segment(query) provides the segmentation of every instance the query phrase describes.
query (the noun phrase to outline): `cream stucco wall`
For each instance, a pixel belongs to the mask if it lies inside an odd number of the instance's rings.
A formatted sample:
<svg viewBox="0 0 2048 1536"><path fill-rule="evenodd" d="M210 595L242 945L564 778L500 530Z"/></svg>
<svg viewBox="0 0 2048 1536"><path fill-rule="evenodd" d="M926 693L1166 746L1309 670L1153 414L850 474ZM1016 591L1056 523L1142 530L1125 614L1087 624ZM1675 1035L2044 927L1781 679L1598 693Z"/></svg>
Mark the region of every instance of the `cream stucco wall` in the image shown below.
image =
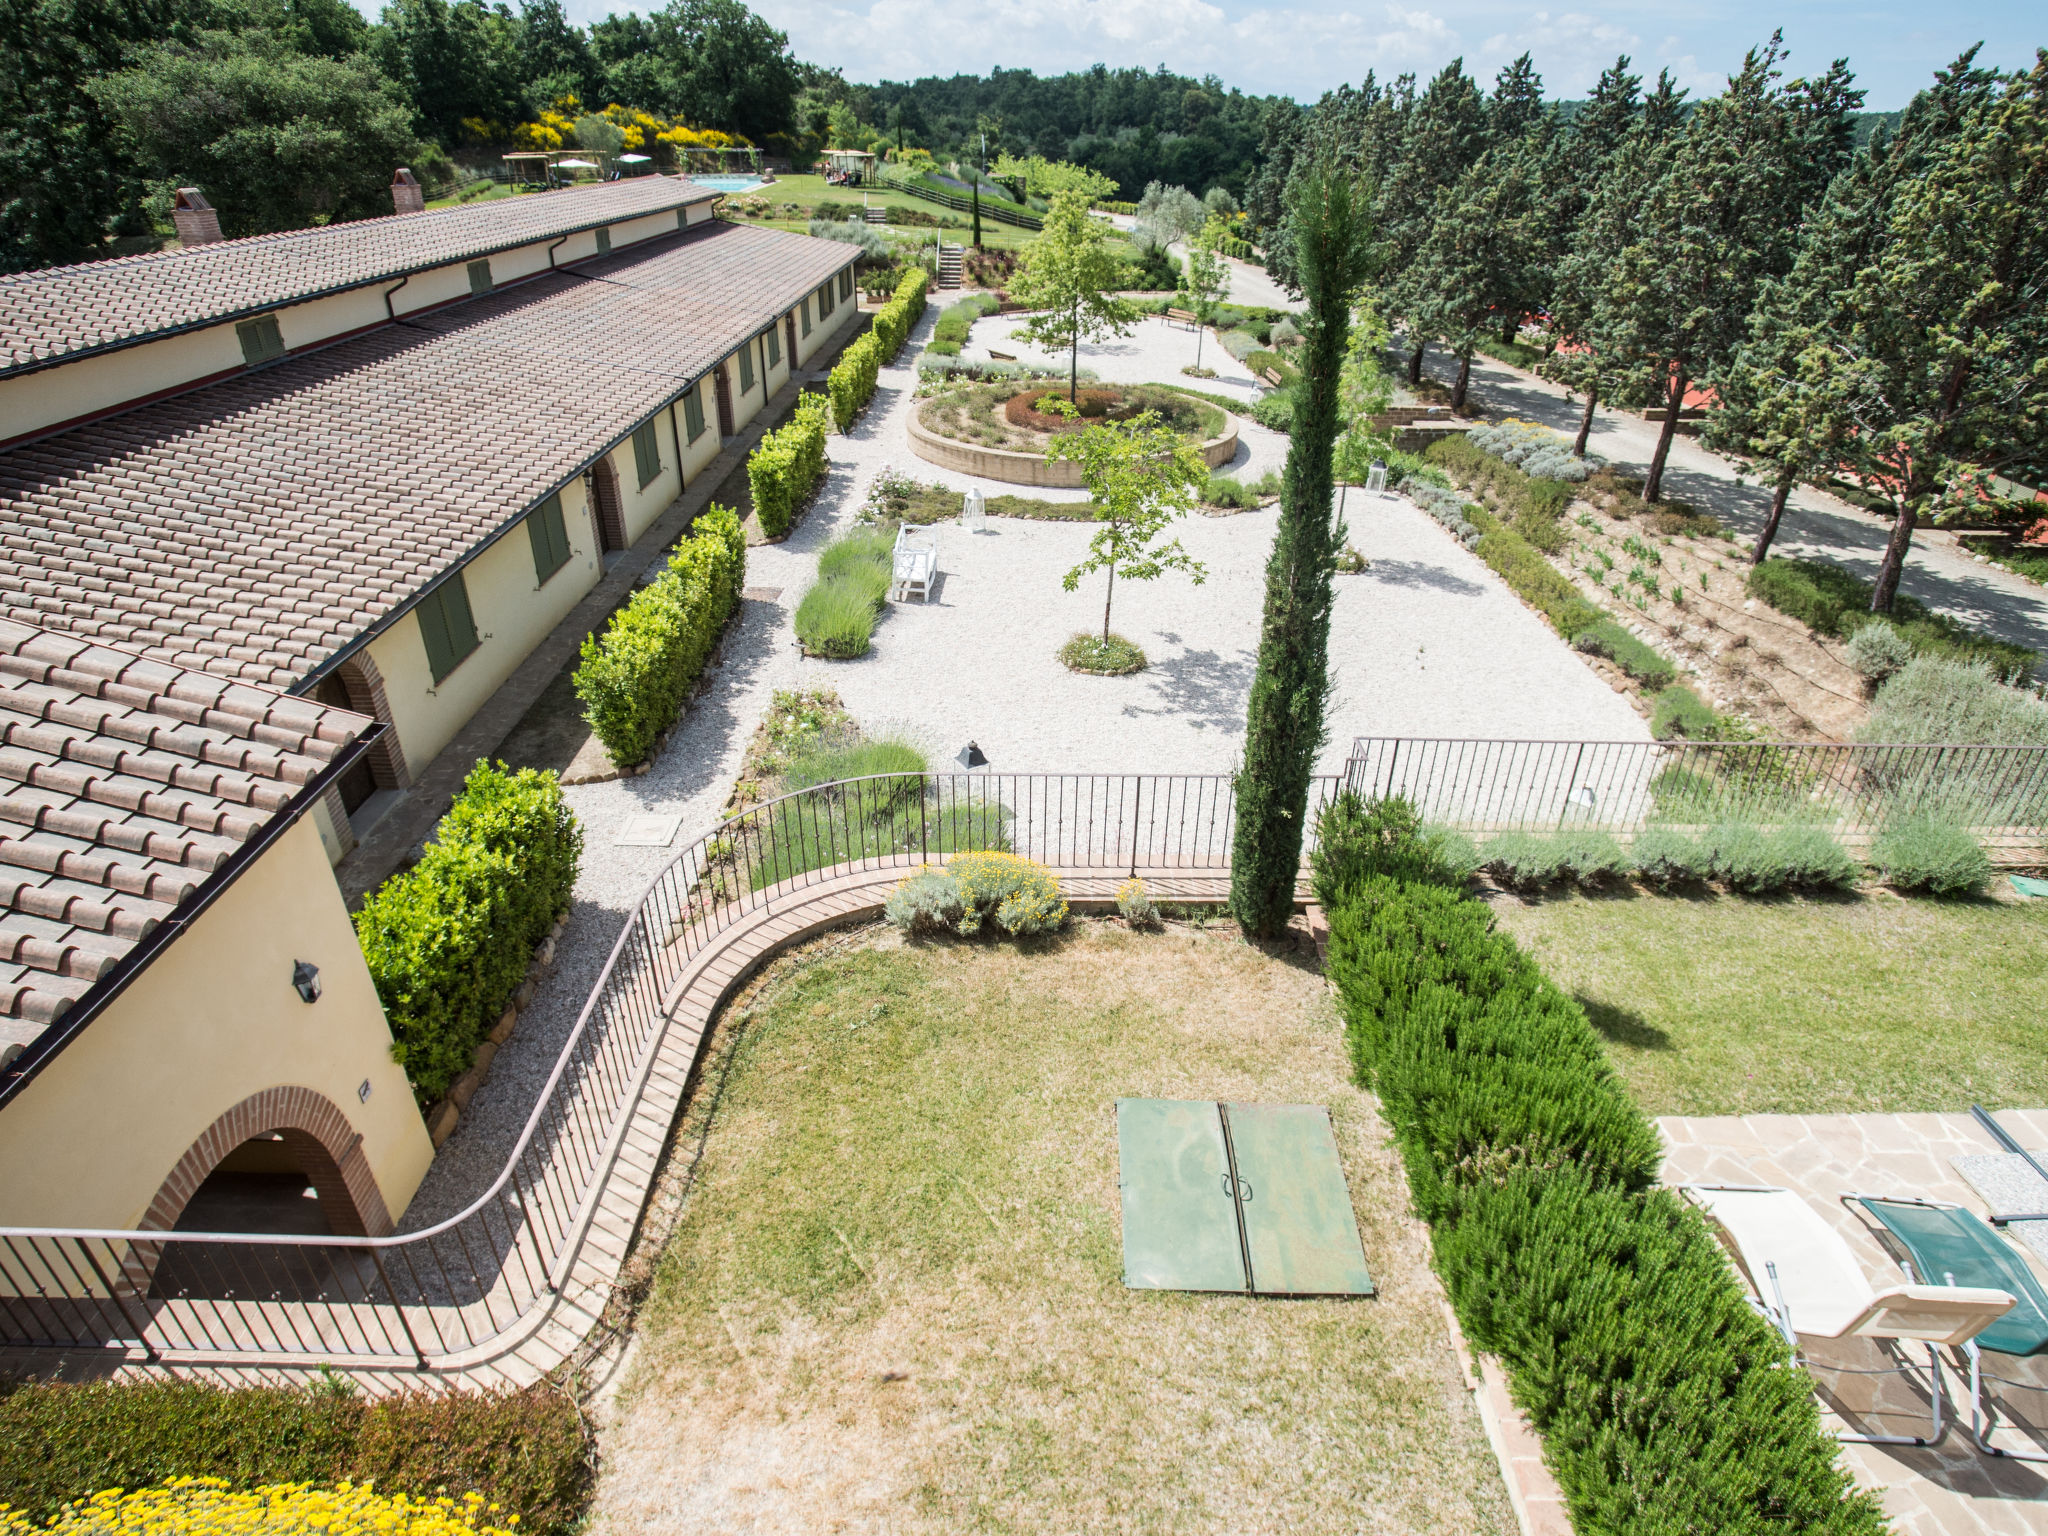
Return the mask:
<svg viewBox="0 0 2048 1536"><path fill-rule="evenodd" d="M693 443L688 438L683 400L679 399L675 405L676 425L681 433L684 475L686 483L694 484L698 475L717 455L723 443L719 432L713 386L708 375L696 387L702 410L704 430Z"/></svg>
<svg viewBox="0 0 2048 1536"><path fill-rule="evenodd" d="M438 684L434 682L417 616L406 613L367 647L383 677L393 724L415 773L425 766L600 578L601 570L581 481L562 492L564 524L571 548L570 560L543 586L537 585L530 538L523 524L513 528L462 568L480 645Z"/></svg>
<svg viewBox="0 0 2048 1536"><path fill-rule="evenodd" d="M832 305L820 317L817 289L813 289L805 301L811 314L812 326L809 336L804 336L801 315L798 321L798 359L800 364L805 364L832 340L840 327L849 321L858 309L858 287L844 299L840 299L838 279L836 274L832 280Z"/></svg>
<svg viewBox="0 0 2048 1536"><path fill-rule="evenodd" d="M677 469L675 441L672 437L669 413L663 410L653 418L657 454L661 465L659 472L644 488L640 486L637 459L630 439L612 452L610 457L618 476L628 543L636 543L651 525L681 493L682 486Z"/></svg>
<svg viewBox="0 0 2048 1536"><path fill-rule="evenodd" d="M133 1229L185 1151L225 1112L255 1093L278 1087L308 1087L332 1101L363 1139L363 1150L394 1220L404 1210L434 1154L403 1070L391 1059L388 1026L312 824L302 817L0 1113L0 1225ZM292 966L300 959L319 966L322 996L308 1006L291 987Z"/></svg>

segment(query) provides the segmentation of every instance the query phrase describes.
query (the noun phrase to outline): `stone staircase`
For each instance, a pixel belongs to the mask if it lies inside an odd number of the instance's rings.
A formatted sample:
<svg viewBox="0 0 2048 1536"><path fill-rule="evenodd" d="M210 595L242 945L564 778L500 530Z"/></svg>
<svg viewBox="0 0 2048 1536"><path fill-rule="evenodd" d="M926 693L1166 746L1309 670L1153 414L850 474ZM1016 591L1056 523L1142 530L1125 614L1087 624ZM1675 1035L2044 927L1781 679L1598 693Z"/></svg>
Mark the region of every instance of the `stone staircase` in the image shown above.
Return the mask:
<svg viewBox="0 0 2048 1536"><path fill-rule="evenodd" d="M884 225L887 221L886 209L881 207L867 206L864 210L864 218L866 223L870 225Z"/></svg>
<svg viewBox="0 0 2048 1536"><path fill-rule="evenodd" d="M964 247L949 243L942 245L939 260L938 287L942 289L959 289L962 285L962 266L964 255Z"/></svg>

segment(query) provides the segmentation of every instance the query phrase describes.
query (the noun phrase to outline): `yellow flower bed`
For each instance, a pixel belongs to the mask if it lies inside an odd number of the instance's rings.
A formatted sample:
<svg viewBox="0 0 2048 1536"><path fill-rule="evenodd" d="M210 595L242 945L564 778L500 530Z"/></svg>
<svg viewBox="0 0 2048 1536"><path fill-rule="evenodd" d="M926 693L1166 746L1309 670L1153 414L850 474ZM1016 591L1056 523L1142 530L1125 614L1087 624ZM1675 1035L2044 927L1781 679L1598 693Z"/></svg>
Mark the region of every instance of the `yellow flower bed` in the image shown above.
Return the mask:
<svg viewBox="0 0 2048 1536"><path fill-rule="evenodd" d="M236 1491L220 1478L177 1478L157 1487L127 1493L115 1488L69 1506L49 1525L39 1525L0 1505L0 1536L513 1536L518 1516L508 1517L503 1525L482 1523L499 1509L473 1492L459 1501L445 1497L423 1500L378 1495L370 1484L283 1484Z"/></svg>

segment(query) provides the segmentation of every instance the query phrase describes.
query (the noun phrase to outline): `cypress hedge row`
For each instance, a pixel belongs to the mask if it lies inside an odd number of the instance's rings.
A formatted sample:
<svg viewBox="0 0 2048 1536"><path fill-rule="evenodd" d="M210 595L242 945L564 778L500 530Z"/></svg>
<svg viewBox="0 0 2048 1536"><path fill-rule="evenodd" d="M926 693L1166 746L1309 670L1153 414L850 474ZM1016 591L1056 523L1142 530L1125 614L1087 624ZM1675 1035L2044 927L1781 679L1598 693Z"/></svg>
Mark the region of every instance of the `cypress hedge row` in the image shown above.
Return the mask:
<svg viewBox="0 0 2048 1536"><path fill-rule="evenodd" d="M828 405L824 396L807 394L800 398L792 419L780 428L765 434L749 458L747 468L754 510L765 537L777 540L787 533L798 511L822 481L827 469L825 446Z"/></svg>
<svg viewBox="0 0 2048 1536"><path fill-rule="evenodd" d="M674 723L738 601L745 574L745 538L735 511L715 504L697 517L691 536L679 543L659 577L616 612L602 636L586 635L573 683L591 728L619 766L645 761L661 734Z"/></svg>
<svg viewBox="0 0 2048 1536"><path fill-rule="evenodd" d="M1618 1082L1581 1007L1544 978L1476 901L1445 885L1405 882L1378 871L1399 863L1399 850L1342 837L1318 859L1317 884L1330 913L1329 973L1338 990L1359 1080L1376 1088L1401 1146L1416 1206L1431 1224L1435 1263L1468 1336L1506 1362L1514 1394L1539 1431L1579 1532L1593 1533L1877 1533L1888 1529L1873 1497L1854 1491L1819 1420L1809 1380L1753 1309L1702 1221L1653 1181L1660 1153L1655 1132Z"/></svg>
<svg viewBox="0 0 2048 1536"><path fill-rule="evenodd" d="M592 1457L588 1434L572 1401L545 1386L506 1392L399 1394L370 1401L344 1390L267 1387L224 1389L188 1381L132 1381L115 1383L22 1385L0 1397L0 1501L36 1520L49 1520L67 1503L111 1488L138 1489L180 1476L221 1478L238 1488L297 1482L373 1481L380 1492L425 1496L477 1492L518 1518L517 1530L543 1536L568 1536L578 1525L591 1485Z"/></svg>
<svg viewBox="0 0 2048 1536"><path fill-rule="evenodd" d="M889 302L876 313L871 329L849 346L828 376L828 389L835 422L839 431L845 432L873 397L881 367L894 357L925 308L930 275L921 267L905 275Z"/></svg>
<svg viewBox="0 0 2048 1536"><path fill-rule="evenodd" d="M469 1067L477 1047L525 977L534 949L567 906L580 863L582 830L563 802L555 774L529 768L516 773L479 761L417 864L389 879L366 900L354 919L357 937L393 1033L395 1054L423 1105L442 1097L453 1080Z"/></svg>

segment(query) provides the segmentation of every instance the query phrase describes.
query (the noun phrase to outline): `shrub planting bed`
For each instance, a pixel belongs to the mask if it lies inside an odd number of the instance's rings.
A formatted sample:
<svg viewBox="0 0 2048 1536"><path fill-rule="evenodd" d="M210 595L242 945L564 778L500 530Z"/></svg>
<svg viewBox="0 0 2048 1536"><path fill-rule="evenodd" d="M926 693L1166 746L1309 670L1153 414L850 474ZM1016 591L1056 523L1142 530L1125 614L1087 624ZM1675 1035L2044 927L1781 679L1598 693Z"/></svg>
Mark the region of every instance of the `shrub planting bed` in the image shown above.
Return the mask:
<svg viewBox="0 0 2048 1536"><path fill-rule="evenodd" d="M1338 990L1359 1081L1376 1088L1403 1155L1414 1203L1430 1225L1436 1265L1469 1338L1506 1362L1516 1396L1538 1430L1578 1530L1791 1531L1876 1534L1887 1528L1873 1497L1853 1491L1784 1341L1758 1316L1702 1220L1653 1182L1661 1151L1654 1131L1623 1089L1582 1006L1548 982L1480 904L1451 889L1379 873L1392 859L1383 843L1331 836L1327 826L1315 880L1331 924L1328 974Z"/></svg>
<svg viewBox="0 0 2048 1536"><path fill-rule="evenodd" d="M803 395L791 419L783 427L764 434L747 461L747 471L755 515L764 536L771 541L782 539L823 482L827 468L825 442L828 417L832 408L824 395Z"/></svg>
<svg viewBox="0 0 2048 1536"><path fill-rule="evenodd" d="M480 1044L528 972L534 950L569 904L582 853L582 830L564 803L555 774L527 768L514 774L480 761L415 866L390 878L367 898L354 918L357 937L391 1027L395 1058L402 1064L421 1104L433 1103L470 1065Z"/></svg>
<svg viewBox="0 0 2048 1536"><path fill-rule="evenodd" d="M892 537L885 529L859 530L834 541L819 554L818 580L799 601L793 624L806 655L835 659L853 659L868 653L875 619L885 606L892 576Z"/></svg>
<svg viewBox="0 0 2048 1536"><path fill-rule="evenodd" d="M1141 648L1121 636L1086 633L1073 636L1058 652L1060 661L1072 671L1104 676L1128 675L1142 670L1148 662Z"/></svg>
<svg viewBox="0 0 2048 1536"><path fill-rule="evenodd" d="M1822 561L1771 556L1750 571L1746 588L1752 597L1832 638L1848 639L1858 630L1870 624L1888 624L1907 640L1916 654L1986 664L2002 681L2015 682L2028 678L2038 658L2027 648L1983 635L1901 593L1896 596L1889 617L1869 613L1873 585L1845 570Z"/></svg>
<svg viewBox="0 0 2048 1536"><path fill-rule="evenodd" d="M572 682L594 732L620 768L643 762L679 715L738 603L745 573L745 538L735 511L715 504L697 518L690 536L679 543L660 575L615 613L601 636L585 636Z"/></svg>
<svg viewBox="0 0 2048 1536"><path fill-rule="evenodd" d="M176 1380L113 1383L17 1385L0 1398L0 1502L40 1521L54 1517L65 1504L113 1488L138 1489L176 1477L221 1478L232 1488L291 1483L373 1482L381 1492L420 1496L478 1494L501 1510L490 1522L545 1536L566 1536L579 1527L593 1481L590 1437L572 1401L546 1386L505 1392L402 1394L368 1400L345 1389L223 1388Z"/></svg>
<svg viewBox="0 0 2048 1536"><path fill-rule="evenodd" d="M919 407L918 420L923 427L937 435L980 446L1022 452L1042 452L1053 434L1074 428L1055 414L1034 409L1036 402L1065 392L1043 385L1019 392L1012 384L957 386L933 397ZM1105 387L1084 391L1083 409L1100 416L1113 410L1123 418L1154 410L1167 425L1198 441L1218 437L1225 429L1225 414L1179 391L1151 385Z"/></svg>

